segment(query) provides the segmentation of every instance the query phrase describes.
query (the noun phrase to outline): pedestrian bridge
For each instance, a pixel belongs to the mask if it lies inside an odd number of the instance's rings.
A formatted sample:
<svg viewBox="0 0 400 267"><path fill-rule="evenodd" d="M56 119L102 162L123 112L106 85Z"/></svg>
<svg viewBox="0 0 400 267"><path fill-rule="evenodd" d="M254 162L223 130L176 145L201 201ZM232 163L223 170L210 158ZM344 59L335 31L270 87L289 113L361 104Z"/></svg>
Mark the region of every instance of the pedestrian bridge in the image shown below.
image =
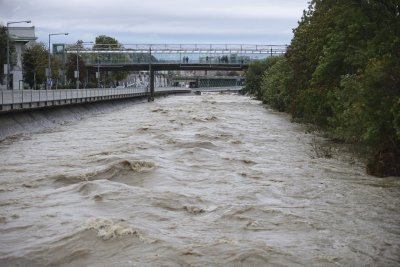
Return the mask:
<svg viewBox="0 0 400 267"><path fill-rule="evenodd" d="M153 69L158 70L234 70L247 68L248 64L253 61L279 55L286 53L286 45L258 45L236 44L122 44L95 44L91 45L75 44L65 45L65 53L70 54L75 54L83 59L88 68L106 70L148 70L151 63Z"/></svg>
<svg viewBox="0 0 400 267"><path fill-rule="evenodd" d="M92 72L111 71L123 71L148 70L150 75L149 88L149 101L154 100L154 75L155 71L170 70L239 70L247 69L250 62L284 54L288 46L282 45L259 45L237 44L122 44L94 44L88 45L81 43L66 45L61 53L64 59L66 54L76 54L77 60L80 56L85 62L86 67Z"/></svg>

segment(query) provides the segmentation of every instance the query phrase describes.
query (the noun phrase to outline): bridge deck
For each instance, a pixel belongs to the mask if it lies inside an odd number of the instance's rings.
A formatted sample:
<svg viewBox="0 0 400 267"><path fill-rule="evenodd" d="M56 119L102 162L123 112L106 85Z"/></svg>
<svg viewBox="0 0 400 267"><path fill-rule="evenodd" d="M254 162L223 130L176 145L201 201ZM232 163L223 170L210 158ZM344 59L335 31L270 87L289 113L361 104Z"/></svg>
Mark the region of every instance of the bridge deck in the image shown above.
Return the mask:
<svg viewBox="0 0 400 267"><path fill-rule="evenodd" d="M217 70L215 71L221 70L225 70L230 71L247 69L248 65L246 64L192 64L170 63L166 63L158 62L151 64L152 69L157 71L162 70ZM97 70L97 68L103 70L110 70L133 71L140 71L149 70L149 63L138 63L104 64L99 65L92 63L88 62L86 67L93 70Z"/></svg>

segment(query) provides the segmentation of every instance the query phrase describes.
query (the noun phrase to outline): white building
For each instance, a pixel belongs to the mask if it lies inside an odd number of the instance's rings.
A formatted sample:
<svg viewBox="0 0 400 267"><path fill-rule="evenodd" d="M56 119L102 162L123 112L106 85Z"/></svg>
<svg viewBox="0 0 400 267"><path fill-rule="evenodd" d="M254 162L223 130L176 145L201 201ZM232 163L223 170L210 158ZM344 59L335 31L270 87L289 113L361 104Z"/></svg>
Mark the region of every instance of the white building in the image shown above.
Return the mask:
<svg viewBox="0 0 400 267"><path fill-rule="evenodd" d="M22 59L22 55L25 47L28 43L33 42L38 38L35 35L35 26L29 27L8 27L9 36L14 43L16 51L16 64L10 71L10 78L12 82L11 89L16 90L23 89L23 82Z"/></svg>

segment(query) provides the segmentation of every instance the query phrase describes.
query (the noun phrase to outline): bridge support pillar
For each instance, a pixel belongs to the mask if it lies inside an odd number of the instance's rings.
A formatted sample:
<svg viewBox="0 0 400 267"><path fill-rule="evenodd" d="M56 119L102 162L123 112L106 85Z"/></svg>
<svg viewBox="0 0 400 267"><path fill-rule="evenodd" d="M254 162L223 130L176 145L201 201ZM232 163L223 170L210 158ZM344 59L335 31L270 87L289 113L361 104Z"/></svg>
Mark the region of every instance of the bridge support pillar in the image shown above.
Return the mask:
<svg viewBox="0 0 400 267"><path fill-rule="evenodd" d="M149 91L148 102L154 101L154 91L155 85L154 68L153 70L150 64L149 67L149 77L150 75Z"/></svg>

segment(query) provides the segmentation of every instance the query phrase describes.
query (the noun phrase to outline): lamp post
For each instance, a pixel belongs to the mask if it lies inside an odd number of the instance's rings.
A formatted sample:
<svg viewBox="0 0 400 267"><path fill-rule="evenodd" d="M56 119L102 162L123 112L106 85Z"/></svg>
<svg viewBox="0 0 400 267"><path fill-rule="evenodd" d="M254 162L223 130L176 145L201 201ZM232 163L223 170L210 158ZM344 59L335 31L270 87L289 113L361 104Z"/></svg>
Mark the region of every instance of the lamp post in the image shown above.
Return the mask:
<svg viewBox="0 0 400 267"><path fill-rule="evenodd" d="M77 62L76 67L76 75L75 75L77 80L76 83L76 89L79 89L79 75L80 77L79 68L79 46L81 45L83 46L85 44L93 44L93 42L89 41L91 42L82 41L78 41L77 44L77 59L76 64Z"/></svg>
<svg viewBox="0 0 400 267"><path fill-rule="evenodd" d="M50 43L51 37L51 36L56 35L67 35L70 33L52 33L50 34L49 35L48 52L48 71L47 75L48 79L46 86L46 89L48 89L49 85L48 83L51 83L51 66L50 49L51 49L50 47L51 41Z"/></svg>
<svg viewBox="0 0 400 267"><path fill-rule="evenodd" d="M97 74L96 72L97 84L98 88L100 88L100 66L99 68L100 62L99 53L97 50Z"/></svg>
<svg viewBox="0 0 400 267"><path fill-rule="evenodd" d="M31 21L29 20L25 20L23 21L19 21L7 22L7 73L6 78L7 86L6 84L7 91L9 88L9 84L10 66L10 62L9 39L10 39L9 32L9 26L10 24L25 23L31 23Z"/></svg>

